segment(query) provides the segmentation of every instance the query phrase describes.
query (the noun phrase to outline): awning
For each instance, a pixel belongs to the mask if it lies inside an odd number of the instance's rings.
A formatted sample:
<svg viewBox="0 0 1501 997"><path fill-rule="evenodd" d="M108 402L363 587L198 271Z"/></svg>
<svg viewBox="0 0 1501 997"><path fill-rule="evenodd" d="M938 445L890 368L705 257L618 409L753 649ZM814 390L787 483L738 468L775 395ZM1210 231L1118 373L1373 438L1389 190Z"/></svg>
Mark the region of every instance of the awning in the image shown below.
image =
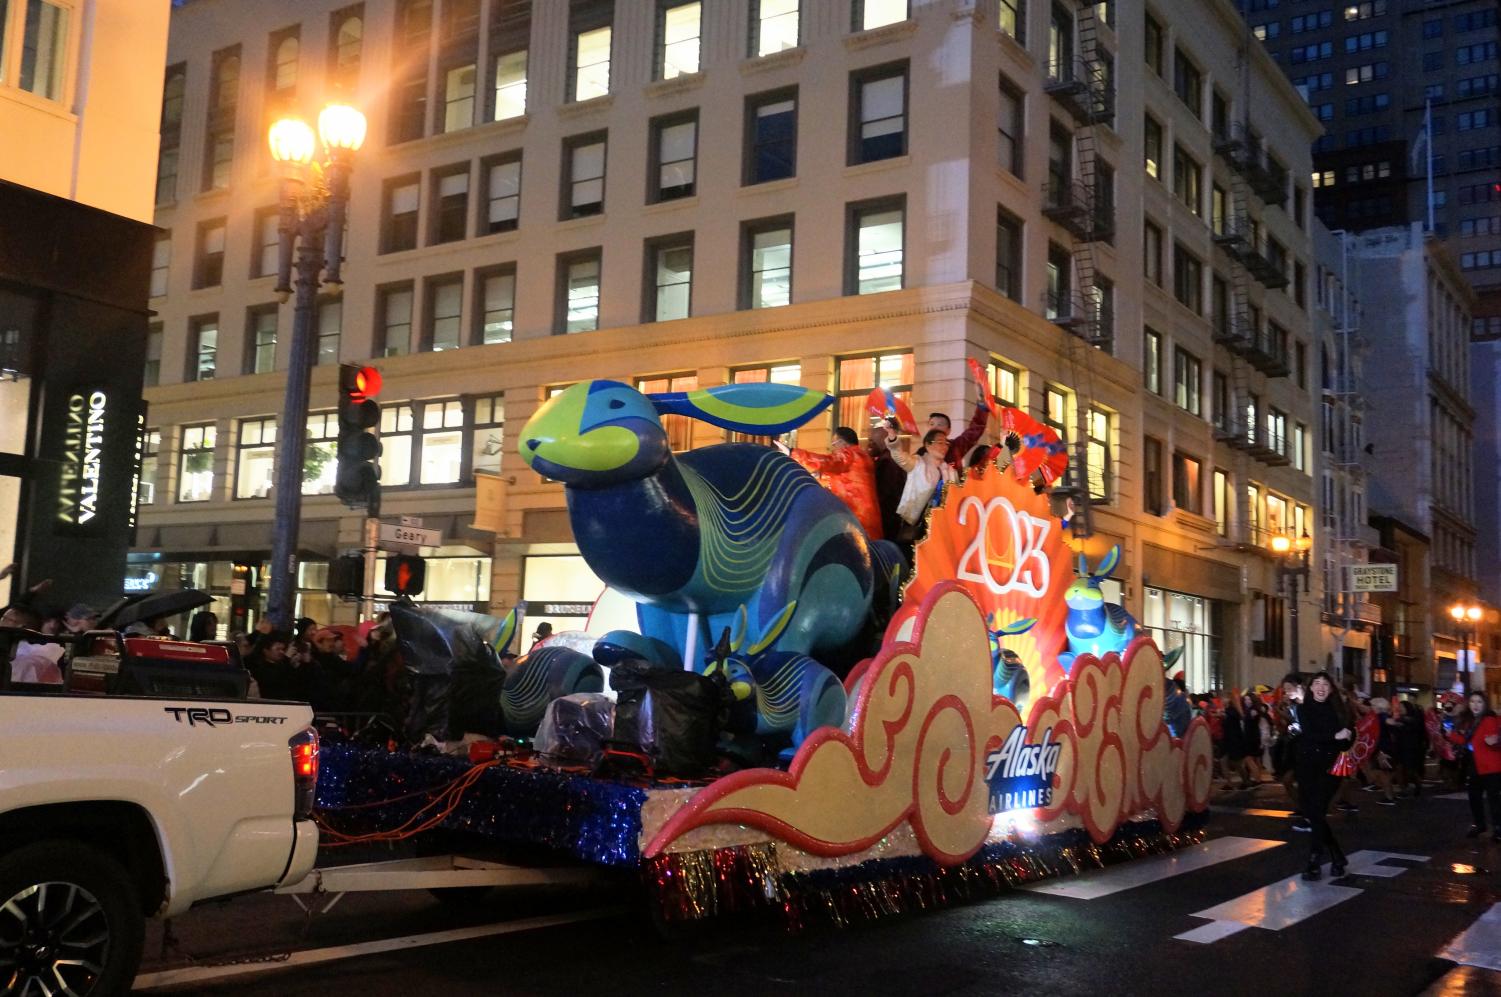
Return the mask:
<svg viewBox="0 0 1501 997"><path fill-rule="evenodd" d="M269 557L272 540L272 528L270 523L228 523L224 524L169 524L156 527L140 527L133 552L158 552L167 560L201 559L259 561ZM298 531L298 557L328 559L338 555L338 520L313 520L301 524Z"/></svg>
<svg viewBox="0 0 1501 997"><path fill-rule="evenodd" d="M1340 641L1343 647L1361 650L1368 650L1371 645L1370 635L1362 631L1352 630L1343 634L1339 631L1335 631L1336 640Z"/></svg>

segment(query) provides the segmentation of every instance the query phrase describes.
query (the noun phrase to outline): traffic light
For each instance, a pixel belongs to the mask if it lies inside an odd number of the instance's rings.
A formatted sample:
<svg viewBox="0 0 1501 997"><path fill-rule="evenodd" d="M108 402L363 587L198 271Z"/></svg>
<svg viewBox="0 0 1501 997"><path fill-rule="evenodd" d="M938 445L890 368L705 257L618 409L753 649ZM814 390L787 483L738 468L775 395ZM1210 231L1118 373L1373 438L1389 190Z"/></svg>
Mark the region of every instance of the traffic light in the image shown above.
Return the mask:
<svg viewBox="0 0 1501 997"><path fill-rule="evenodd" d="M418 555L391 555L386 562L384 589L399 596L414 596L421 593L425 584L425 559Z"/></svg>
<svg viewBox="0 0 1501 997"><path fill-rule="evenodd" d="M379 467L375 462L381 452L380 443L371 431L378 424L380 412L376 400L382 384L380 373L373 367L344 363L340 368L338 416L339 432L334 493L339 499L352 508L365 507L372 516L379 514Z"/></svg>
<svg viewBox="0 0 1501 997"><path fill-rule="evenodd" d="M342 554L329 563L326 586L326 592L348 599L358 599L364 594L364 581L365 559L363 553Z"/></svg>

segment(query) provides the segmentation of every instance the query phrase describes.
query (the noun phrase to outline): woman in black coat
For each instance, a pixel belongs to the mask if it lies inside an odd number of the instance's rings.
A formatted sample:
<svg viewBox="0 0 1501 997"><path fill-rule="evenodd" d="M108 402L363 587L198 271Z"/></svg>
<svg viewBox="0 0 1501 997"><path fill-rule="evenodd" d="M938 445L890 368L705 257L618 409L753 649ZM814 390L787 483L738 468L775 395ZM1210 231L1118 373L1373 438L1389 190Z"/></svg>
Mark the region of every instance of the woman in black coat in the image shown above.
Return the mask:
<svg viewBox="0 0 1501 997"><path fill-rule="evenodd" d="M1331 877L1343 876L1346 866L1346 857L1327 822L1327 809L1340 783L1340 777L1330 774L1330 770L1341 751L1352 745L1352 735L1348 712L1331 676L1326 672L1319 672L1309 681L1307 695L1297 709L1296 769L1303 815L1312 825L1309 859L1303 878L1317 881L1321 876L1321 864L1327 856L1331 863Z"/></svg>
<svg viewBox="0 0 1501 997"><path fill-rule="evenodd" d="M1397 771L1396 786L1400 792L1410 785L1412 797L1417 797L1420 793L1428 747L1428 737L1422 712L1414 702L1404 701L1398 704L1396 714L1398 725L1396 736L1397 750Z"/></svg>

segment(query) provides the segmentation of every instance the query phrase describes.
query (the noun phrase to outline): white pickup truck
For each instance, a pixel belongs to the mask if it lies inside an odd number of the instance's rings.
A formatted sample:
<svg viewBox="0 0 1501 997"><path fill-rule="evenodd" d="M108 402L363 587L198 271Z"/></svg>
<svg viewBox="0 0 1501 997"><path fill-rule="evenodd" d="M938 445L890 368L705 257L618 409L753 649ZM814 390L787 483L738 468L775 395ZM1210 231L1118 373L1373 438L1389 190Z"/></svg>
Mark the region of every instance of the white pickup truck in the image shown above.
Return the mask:
<svg viewBox="0 0 1501 997"><path fill-rule="evenodd" d="M127 992L140 961L146 917L175 915L202 901L297 882L307 876L315 861L319 834L311 817L317 774L318 741L308 705L187 696L79 694L69 653L69 690L11 686L0 674L0 994L113 994ZM6 662L17 634L0 635L0 662ZM189 657L200 654L205 644L180 646Z"/></svg>

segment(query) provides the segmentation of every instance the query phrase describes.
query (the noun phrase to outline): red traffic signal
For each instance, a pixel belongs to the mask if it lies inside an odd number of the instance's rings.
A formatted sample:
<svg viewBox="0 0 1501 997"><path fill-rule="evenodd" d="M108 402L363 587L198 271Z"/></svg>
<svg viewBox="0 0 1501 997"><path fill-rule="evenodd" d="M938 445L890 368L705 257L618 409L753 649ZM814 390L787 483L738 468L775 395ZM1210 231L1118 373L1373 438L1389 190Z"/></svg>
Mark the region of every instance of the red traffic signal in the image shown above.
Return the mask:
<svg viewBox="0 0 1501 997"><path fill-rule="evenodd" d="M386 590L400 596L414 596L421 593L425 585L425 558L413 555L394 555L387 560L385 572L385 586Z"/></svg>
<svg viewBox="0 0 1501 997"><path fill-rule="evenodd" d="M352 402L359 402L375 398L379 393L383 384L382 376L376 367L345 364L340 367L340 388L342 397Z"/></svg>

